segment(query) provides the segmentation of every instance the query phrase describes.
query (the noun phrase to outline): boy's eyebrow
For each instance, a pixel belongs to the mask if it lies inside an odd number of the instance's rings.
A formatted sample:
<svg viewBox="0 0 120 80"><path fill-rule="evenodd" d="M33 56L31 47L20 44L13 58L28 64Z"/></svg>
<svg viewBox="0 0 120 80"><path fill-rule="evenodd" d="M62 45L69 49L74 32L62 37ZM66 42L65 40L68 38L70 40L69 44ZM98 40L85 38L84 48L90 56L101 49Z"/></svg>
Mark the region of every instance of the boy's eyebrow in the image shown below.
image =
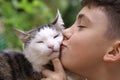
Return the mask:
<svg viewBox="0 0 120 80"><path fill-rule="evenodd" d="M90 22L92 22L89 17L83 14L78 14L76 18L79 19L80 19L84 18Z"/></svg>
<svg viewBox="0 0 120 80"><path fill-rule="evenodd" d="M78 14L76 18L81 19L84 15L85 14Z"/></svg>

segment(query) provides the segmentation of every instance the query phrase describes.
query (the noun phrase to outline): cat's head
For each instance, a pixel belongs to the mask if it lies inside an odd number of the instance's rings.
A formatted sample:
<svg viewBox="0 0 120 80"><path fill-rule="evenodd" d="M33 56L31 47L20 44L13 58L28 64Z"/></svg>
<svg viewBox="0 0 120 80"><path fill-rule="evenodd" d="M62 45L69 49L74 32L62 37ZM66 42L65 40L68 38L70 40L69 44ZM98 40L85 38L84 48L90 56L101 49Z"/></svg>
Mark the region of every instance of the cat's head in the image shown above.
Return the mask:
<svg viewBox="0 0 120 80"><path fill-rule="evenodd" d="M37 28L31 30L27 32L26 32L19 30L14 29L16 30L14 30L17 36L23 41L24 45L24 50L27 50L31 52L34 52L34 54L44 56L58 57L59 55L60 45L63 39L62 31L64 28L63 24L64 26L64 24L60 13L59 10L55 19L52 23L41 26Z"/></svg>

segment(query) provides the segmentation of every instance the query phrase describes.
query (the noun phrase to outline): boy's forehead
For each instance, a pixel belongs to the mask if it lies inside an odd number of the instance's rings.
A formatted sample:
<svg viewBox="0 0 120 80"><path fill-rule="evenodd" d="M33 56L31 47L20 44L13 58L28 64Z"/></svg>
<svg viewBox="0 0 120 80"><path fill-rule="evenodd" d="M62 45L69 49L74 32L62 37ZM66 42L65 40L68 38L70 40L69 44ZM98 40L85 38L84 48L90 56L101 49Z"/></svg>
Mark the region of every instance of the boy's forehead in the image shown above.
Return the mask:
<svg viewBox="0 0 120 80"><path fill-rule="evenodd" d="M82 9L78 14L76 18L76 20L88 22L86 23L92 23L93 22L90 15L89 14L88 16L89 12L86 13L86 9Z"/></svg>
<svg viewBox="0 0 120 80"><path fill-rule="evenodd" d="M83 7L79 13L78 12L77 19L82 19L83 18L90 22L92 22L93 21L94 11L95 8L89 8L88 6L84 6L86 7Z"/></svg>
<svg viewBox="0 0 120 80"><path fill-rule="evenodd" d="M92 23L101 22L107 19L104 18L108 18L107 17L104 11L102 10L98 7L94 7L88 8L89 7L86 7L82 8L82 9L77 16L77 19L83 19L88 21Z"/></svg>

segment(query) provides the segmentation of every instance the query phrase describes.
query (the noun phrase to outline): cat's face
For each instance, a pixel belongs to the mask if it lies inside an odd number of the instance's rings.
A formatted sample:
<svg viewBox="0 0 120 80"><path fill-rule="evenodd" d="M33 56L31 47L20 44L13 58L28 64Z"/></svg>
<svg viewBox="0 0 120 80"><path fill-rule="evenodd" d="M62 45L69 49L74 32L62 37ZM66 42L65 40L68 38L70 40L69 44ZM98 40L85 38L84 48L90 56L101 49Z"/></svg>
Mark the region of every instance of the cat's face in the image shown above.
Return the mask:
<svg viewBox="0 0 120 80"><path fill-rule="evenodd" d="M64 28L63 26L64 24L60 14L58 10L58 12L57 16L54 22L50 24L41 26L41 27L33 29L33 30L26 32L24 32L19 30L15 30L16 33L20 39L24 42L24 47L25 45L24 49L27 50L28 50L35 53L32 54L35 54L43 56L47 56L51 58L57 57L59 56L60 48L61 43L63 39L62 31Z"/></svg>
<svg viewBox="0 0 120 80"><path fill-rule="evenodd" d="M53 57L58 57L59 56L60 46L63 39L63 35L62 35L61 31L59 31L54 28L47 26L49 27L44 27L40 29L41 30L37 32L34 38L30 41L29 46L28 44L29 49L32 49L34 53L35 52L39 52L41 54L39 55Z"/></svg>

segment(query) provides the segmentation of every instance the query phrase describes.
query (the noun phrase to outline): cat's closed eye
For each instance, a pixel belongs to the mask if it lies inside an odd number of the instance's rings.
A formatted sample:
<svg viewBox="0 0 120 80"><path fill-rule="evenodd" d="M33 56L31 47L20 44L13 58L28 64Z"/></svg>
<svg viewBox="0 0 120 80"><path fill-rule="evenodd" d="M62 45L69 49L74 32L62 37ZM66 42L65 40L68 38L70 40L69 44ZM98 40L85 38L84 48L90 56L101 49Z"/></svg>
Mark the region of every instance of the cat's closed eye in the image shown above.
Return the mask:
<svg viewBox="0 0 120 80"><path fill-rule="evenodd" d="M45 43L43 41L39 41L36 43Z"/></svg>
<svg viewBox="0 0 120 80"><path fill-rule="evenodd" d="M58 34L53 37L56 38L60 35Z"/></svg>

